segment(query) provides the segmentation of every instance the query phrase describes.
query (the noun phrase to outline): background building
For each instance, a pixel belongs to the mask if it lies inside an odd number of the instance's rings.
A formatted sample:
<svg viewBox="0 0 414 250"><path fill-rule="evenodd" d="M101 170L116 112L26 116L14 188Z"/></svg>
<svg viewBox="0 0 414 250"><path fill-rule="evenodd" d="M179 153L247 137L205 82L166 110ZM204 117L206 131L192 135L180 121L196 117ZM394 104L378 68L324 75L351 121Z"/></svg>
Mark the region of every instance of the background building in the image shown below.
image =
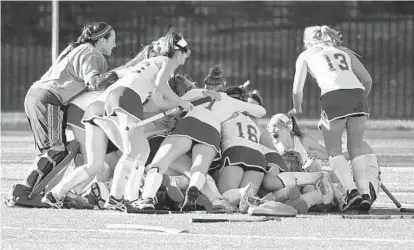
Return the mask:
<svg viewBox="0 0 414 250"><path fill-rule="evenodd" d="M139 52L142 44L147 44L167 32L170 26L174 26L182 31L189 43L192 53L185 66L180 68L179 72L187 74L193 81L202 82L211 66L222 62L229 84L234 85L241 84L250 78L251 86L259 90L264 98L264 104L269 114L288 111L291 107L291 90L294 74L296 57L303 49L302 36L304 27L325 24L338 29L344 33L344 44L362 56L362 61L367 67L373 78L373 85L369 100L372 118L414 118L414 83L413 78L414 62L414 2L233 2L203 2L199 1L169 2L59 2L59 51L63 50L68 42L76 40L84 23L103 20L113 26L117 33L117 47L108 61L110 68L123 64L129 57ZM23 101L27 90L32 83L42 76L51 64L51 34L52 2L8 2L2 1L1 12L2 37L1 50L1 112L23 111ZM319 89L314 80L308 77L304 95L304 117L317 118L319 114Z"/></svg>

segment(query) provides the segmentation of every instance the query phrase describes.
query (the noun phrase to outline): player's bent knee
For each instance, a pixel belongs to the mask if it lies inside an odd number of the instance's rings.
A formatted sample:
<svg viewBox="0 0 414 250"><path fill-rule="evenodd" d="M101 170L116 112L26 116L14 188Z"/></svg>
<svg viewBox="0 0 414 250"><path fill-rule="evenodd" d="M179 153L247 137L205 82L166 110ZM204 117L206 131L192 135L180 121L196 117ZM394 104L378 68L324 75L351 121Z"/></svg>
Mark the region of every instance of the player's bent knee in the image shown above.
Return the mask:
<svg viewBox="0 0 414 250"><path fill-rule="evenodd" d="M86 164L84 168L86 172L90 175L97 175L100 171L104 169L104 164L102 163L97 164L91 163L93 164Z"/></svg>
<svg viewBox="0 0 414 250"><path fill-rule="evenodd" d="M153 167L149 168L146 172L147 172L147 176L148 175L154 174L159 172L159 168L155 167Z"/></svg>
<svg viewBox="0 0 414 250"><path fill-rule="evenodd" d="M273 176L265 175L263 179L262 184L263 188L268 191L276 191L285 187L282 181L277 175Z"/></svg>

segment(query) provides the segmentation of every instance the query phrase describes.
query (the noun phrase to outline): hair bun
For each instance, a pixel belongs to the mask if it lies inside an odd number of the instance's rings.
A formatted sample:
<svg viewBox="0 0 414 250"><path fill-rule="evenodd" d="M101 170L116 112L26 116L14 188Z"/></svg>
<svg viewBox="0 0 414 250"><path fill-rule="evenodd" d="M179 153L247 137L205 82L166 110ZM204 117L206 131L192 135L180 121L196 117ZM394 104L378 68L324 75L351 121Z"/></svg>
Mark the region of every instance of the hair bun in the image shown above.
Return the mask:
<svg viewBox="0 0 414 250"><path fill-rule="evenodd" d="M205 84L210 85L223 85L226 81L225 77L223 75L223 71L221 67L221 65L214 65L210 70L208 75L205 80Z"/></svg>
<svg viewBox="0 0 414 250"><path fill-rule="evenodd" d="M214 67L210 69L209 76L212 78L217 79L223 76L223 72L220 66L218 65L214 65L216 66L212 66Z"/></svg>

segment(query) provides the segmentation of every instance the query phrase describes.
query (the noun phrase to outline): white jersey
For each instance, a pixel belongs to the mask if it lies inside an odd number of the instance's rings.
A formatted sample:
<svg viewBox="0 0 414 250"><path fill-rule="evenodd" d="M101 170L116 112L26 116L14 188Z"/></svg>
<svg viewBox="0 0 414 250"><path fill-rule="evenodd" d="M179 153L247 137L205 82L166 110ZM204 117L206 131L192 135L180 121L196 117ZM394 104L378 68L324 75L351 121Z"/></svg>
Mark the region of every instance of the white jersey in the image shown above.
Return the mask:
<svg viewBox="0 0 414 250"><path fill-rule="evenodd" d="M321 90L321 95L322 95L330 91L342 89L354 89L356 88L365 89L363 85L352 71L351 59L348 53L335 47L329 46L319 47L320 51L308 51L310 54L306 61L309 68L312 74L315 78Z"/></svg>
<svg viewBox="0 0 414 250"><path fill-rule="evenodd" d="M82 118L87 107L101 96L102 92L98 91L91 92L87 92L77 97L71 101L70 105L75 105L80 109L68 109L68 124L73 126L80 127L76 125L81 122L73 119L78 119ZM175 124L174 118L170 116L167 116L163 118L155 121L148 124L144 125L144 131L147 137L155 135L167 134L171 130ZM74 114L71 112L76 112L80 114ZM145 111L145 104L144 106L144 113ZM155 113L149 113L153 115Z"/></svg>
<svg viewBox="0 0 414 250"><path fill-rule="evenodd" d="M221 124L221 150L224 151L228 148L235 146L241 146L246 147L260 151L259 144L259 139L261 135L260 130L254 121L250 117L245 115L241 113L235 113L231 118Z"/></svg>
<svg viewBox="0 0 414 250"><path fill-rule="evenodd" d="M201 104L195 106L192 110L187 113L185 117L193 117L213 127L218 131L221 131L221 123L228 119L236 112L246 112L251 115L255 117L261 118L266 114L266 110L262 107L258 105L245 102L235 99L231 97L224 93L220 93L221 100L217 101L215 100ZM205 97L204 92L207 90L203 89L194 89L187 92L182 98L185 100L193 100L199 98Z"/></svg>
<svg viewBox="0 0 414 250"><path fill-rule="evenodd" d="M152 94L156 89L155 81L159 71L161 69L162 65L168 58L164 56L159 56L143 60L136 65L131 68L134 68L134 72L128 73L106 89L100 98L100 100L105 101L108 93L112 90L120 86L124 86L130 88L140 96L142 103L146 100L148 96Z"/></svg>
<svg viewBox="0 0 414 250"><path fill-rule="evenodd" d="M91 92L87 92L77 97L70 102L70 103L75 105L79 107L80 109L85 110L88 106L88 105L97 100L102 93L101 91L93 91Z"/></svg>

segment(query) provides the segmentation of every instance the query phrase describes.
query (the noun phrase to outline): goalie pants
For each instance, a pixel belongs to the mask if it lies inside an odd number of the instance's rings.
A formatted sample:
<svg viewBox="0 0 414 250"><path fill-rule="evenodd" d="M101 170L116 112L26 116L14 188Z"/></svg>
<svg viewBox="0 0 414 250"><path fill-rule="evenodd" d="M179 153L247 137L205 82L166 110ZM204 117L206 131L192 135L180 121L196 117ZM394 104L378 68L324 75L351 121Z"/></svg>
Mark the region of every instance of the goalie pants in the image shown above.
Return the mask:
<svg viewBox="0 0 414 250"><path fill-rule="evenodd" d="M33 167L26 180L25 185L32 188L37 184L56 166L66 157L67 153L66 146L66 138L65 134L66 124L66 108L54 94L48 90L31 87L26 95L24 103L25 111L31 129L34 136L34 139L37 156L34 162Z"/></svg>
<svg viewBox="0 0 414 250"><path fill-rule="evenodd" d="M66 139L65 133L66 125L66 108L54 94L48 90L31 87L26 95L24 103L25 112L31 129L34 136L34 138L37 155L41 155L52 149L56 151L65 151Z"/></svg>

